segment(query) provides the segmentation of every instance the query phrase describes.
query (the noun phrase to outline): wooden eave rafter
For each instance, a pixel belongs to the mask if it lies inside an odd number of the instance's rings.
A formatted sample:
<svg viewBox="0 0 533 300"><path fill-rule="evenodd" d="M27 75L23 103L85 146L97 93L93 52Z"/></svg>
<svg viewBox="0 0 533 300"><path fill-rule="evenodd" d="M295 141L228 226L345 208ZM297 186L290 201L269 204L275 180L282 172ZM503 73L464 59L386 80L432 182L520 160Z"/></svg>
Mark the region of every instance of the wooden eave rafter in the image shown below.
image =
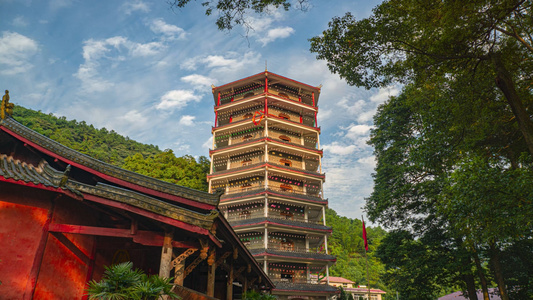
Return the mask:
<svg viewBox="0 0 533 300"><path fill-rule="evenodd" d="M133 241L140 244L148 246L163 246L164 233L151 231L138 230L134 232L130 229L109 228L77 225L52 223L49 227L50 232L77 234L97 236L102 236L126 238L132 238ZM182 242L178 241L172 241L172 246L175 248L199 248L199 244L194 242L186 241Z"/></svg>

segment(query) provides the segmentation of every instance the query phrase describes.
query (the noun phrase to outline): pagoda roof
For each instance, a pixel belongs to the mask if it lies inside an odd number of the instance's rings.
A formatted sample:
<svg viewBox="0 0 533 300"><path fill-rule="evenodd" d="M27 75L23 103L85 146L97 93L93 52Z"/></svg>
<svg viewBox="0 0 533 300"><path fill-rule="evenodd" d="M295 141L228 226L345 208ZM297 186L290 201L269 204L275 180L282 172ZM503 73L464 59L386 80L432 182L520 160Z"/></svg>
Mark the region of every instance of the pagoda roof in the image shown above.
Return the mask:
<svg viewBox="0 0 533 300"><path fill-rule="evenodd" d="M275 293L278 292L293 292L291 291L300 292L307 292L320 293L335 294L340 292L338 288L325 284L300 283L296 283L277 281L275 283L276 288L272 291Z"/></svg>
<svg viewBox="0 0 533 300"><path fill-rule="evenodd" d="M332 255L320 253L306 252L296 252L286 251L271 249L260 248L258 249L249 249L253 256L268 256L288 258L292 258L304 260L309 261L321 261L334 262L336 261L336 257Z"/></svg>
<svg viewBox="0 0 533 300"><path fill-rule="evenodd" d="M316 103L318 103L321 87L317 86L313 86L291 79L265 70L265 71L235 81L219 86L213 86L212 89L215 105L217 105L217 93L227 89L235 86L239 86L252 83L259 80L264 81L265 78L272 79L276 80L276 83L279 82L307 90L313 91L315 94L315 99Z"/></svg>

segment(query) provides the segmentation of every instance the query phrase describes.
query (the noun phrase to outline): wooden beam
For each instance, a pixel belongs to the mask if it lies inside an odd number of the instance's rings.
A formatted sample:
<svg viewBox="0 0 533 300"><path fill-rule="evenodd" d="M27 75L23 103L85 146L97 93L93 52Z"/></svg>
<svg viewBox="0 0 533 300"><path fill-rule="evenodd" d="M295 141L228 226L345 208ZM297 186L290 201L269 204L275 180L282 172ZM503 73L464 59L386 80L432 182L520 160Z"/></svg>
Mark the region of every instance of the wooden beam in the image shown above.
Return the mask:
<svg viewBox="0 0 533 300"><path fill-rule="evenodd" d="M215 282L215 275L217 266L215 261L216 257L216 251L212 250L209 257L207 261L208 263L208 269L207 290L207 295L211 297L214 297Z"/></svg>
<svg viewBox="0 0 533 300"><path fill-rule="evenodd" d="M34 258L31 271L30 272L23 297L23 299L32 299L34 293L44 254L48 238L49 233L48 232L50 224L51 223L54 211L56 198L50 202L51 204L47 214L47 218L43 226L37 248Z"/></svg>
<svg viewBox="0 0 533 300"><path fill-rule="evenodd" d="M133 234L131 229L108 228L102 227L97 227L54 223L49 225L49 232L67 233L88 235L132 238L134 242L148 246L163 246L164 242L164 237L161 232L157 232L140 230L135 230ZM195 242L191 242L185 241L181 242L177 241L172 241L172 248L198 248L199 244Z"/></svg>
<svg viewBox="0 0 533 300"><path fill-rule="evenodd" d="M233 261L232 261L229 267L229 271L227 281L227 291L226 300L232 300L233 298L233 284L234 276L233 271L234 273L233 265Z"/></svg>
<svg viewBox="0 0 533 300"><path fill-rule="evenodd" d="M159 275L160 277L169 278L170 276L172 258L172 254L173 250L172 245L173 232L165 232L164 242L162 248L161 259L160 264Z"/></svg>

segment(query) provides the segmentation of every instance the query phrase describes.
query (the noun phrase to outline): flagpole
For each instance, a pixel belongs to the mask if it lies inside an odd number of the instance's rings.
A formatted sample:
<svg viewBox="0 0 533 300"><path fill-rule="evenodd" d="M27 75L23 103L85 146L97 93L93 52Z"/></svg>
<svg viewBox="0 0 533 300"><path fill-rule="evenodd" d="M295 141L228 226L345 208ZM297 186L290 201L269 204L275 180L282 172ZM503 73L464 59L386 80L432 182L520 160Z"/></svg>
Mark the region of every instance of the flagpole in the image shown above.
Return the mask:
<svg viewBox="0 0 533 300"><path fill-rule="evenodd" d="M368 257L367 253L368 245L366 230L364 221L364 217L362 216L363 235L364 243L365 254L366 266L367 280L368 296L368 300L370 300L370 283L369 270Z"/></svg>

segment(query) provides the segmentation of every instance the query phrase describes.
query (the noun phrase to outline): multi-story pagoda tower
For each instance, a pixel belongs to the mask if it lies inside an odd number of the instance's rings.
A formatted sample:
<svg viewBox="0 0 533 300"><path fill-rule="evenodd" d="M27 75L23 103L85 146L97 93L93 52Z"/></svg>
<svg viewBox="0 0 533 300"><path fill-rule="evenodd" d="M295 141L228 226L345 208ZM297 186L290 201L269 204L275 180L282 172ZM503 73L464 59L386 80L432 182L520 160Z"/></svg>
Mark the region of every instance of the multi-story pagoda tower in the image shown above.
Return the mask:
<svg viewBox="0 0 533 300"><path fill-rule="evenodd" d="M228 84L212 88L214 98L215 124L212 129L214 150L210 150L211 168L208 178L210 192L224 190L219 207L237 234L277 286L272 292L281 299L326 299L335 293L336 289L328 285L329 268L335 261L335 257L328 254L327 240L332 228L326 226L325 212L328 202L323 196L323 185L325 178L321 168L322 152L319 141L320 128L317 124L318 101L321 87L314 87L266 71Z"/></svg>

